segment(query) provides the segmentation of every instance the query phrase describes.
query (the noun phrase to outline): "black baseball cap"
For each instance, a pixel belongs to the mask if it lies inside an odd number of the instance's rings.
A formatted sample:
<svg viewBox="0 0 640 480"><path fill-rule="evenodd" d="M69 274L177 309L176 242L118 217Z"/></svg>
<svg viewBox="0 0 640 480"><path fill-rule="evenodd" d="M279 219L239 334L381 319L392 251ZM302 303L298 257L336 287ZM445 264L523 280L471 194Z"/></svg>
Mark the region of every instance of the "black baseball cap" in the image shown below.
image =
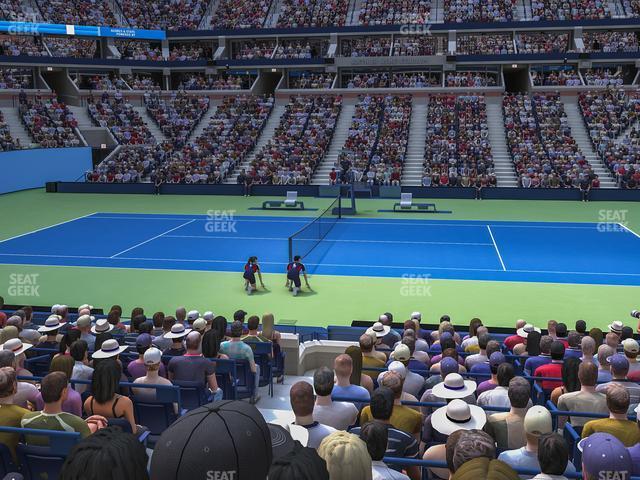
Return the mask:
<svg viewBox="0 0 640 480"><path fill-rule="evenodd" d="M155 480L176 480L227 477L236 480L266 480L273 459L271 435L269 427L256 407L245 402L235 401L220 401L203 406L191 411L177 420L162 434L155 447L151 465L151 477Z"/></svg>
<svg viewBox="0 0 640 480"><path fill-rule="evenodd" d="M326 462L320 457L315 449L303 447L299 442L295 442L295 446L289 453L279 458L275 459L269 473L269 480L329 480L329 474L326 466Z"/></svg>
<svg viewBox="0 0 640 480"><path fill-rule="evenodd" d="M233 317L235 321L239 320L240 321L244 321L245 317L247 314L247 312L241 309L234 312Z"/></svg>

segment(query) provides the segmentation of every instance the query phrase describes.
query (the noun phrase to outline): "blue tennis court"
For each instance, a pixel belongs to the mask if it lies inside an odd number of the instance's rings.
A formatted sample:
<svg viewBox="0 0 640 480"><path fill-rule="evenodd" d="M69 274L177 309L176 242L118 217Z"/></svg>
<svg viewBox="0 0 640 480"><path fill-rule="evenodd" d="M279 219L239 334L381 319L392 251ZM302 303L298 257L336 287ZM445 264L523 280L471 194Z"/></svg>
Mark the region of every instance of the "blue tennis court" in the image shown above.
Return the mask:
<svg viewBox="0 0 640 480"><path fill-rule="evenodd" d="M513 222L344 218L336 222L324 239L303 259L312 274L349 276L402 277L417 275L443 279L545 282L588 284L640 285L640 235L619 224L536 222ZM15 264L212 271L241 272L247 257L257 255L263 270L268 273L282 273L288 260L288 238L309 223L314 218L288 217L231 217L224 214L194 215L96 213L5 240L0 243L0 264ZM293 252L304 252L315 245L317 238L293 240Z"/></svg>

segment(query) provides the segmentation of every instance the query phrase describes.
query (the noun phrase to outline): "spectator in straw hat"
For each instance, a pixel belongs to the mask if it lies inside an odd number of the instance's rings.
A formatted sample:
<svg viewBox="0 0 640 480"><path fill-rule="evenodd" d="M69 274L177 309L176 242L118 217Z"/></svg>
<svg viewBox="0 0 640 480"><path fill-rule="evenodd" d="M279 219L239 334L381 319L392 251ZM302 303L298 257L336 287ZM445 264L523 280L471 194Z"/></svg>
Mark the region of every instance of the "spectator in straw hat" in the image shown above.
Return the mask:
<svg viewBox="0 0 640 480"><path fill-rule="evenodd" d="M64 325L61 321L61 317L57 315L51 315L46 320L44 325L38 328L39 333L43 334L37 346L39 348L58 350L62 336L59 337L59 329Z"/></svg>
<svg viewBox="0 0 640 480"><path fill-rule="evenodd" d="M465 431L475 429L482 429L486 422L486 414L481 408L474 405L470 405L459 399L454 399L445 406L441 407L432 414L430 420L431 426L439 435L441 441L444 437L444 442L430 447L426 451L423 457L424 460L435 461L445 461L447 457L446 446L447 437L456 432L461 430ZM431 468L431 470L434 475L440 478L447 478L449 473L444 469Z"/></svg>
<svg viewBox="0 0 640 480"><path fill-rule="evenodd" d="M385 313L380 315L378 321L384 326L389 327L389 333L382 338L382 343L386 345L388 348L392 349L396 343L400 342L401 338L400 334L391 328L393 321L393 317L391 313Z"/></svg>
<svg viewBox="0 0 640 480"><path fill-rule="evenodd" d="M181 323L175 323L171 328L170 332L165 334L163 337L172 341L171 347L163 352L163 355L171 357L175 356L179 356L183 355L186 351L183 343L186 336L192 330L187 328Z"/></svg>
<svg viewBox="0 0 640 480"><path fill-rule="evenodd" d="M2 349L13 353L15 357L15 369L18 376L34 376L31 372L24 368L25 356L26 351L34 346L30 344L24 343L18 338L13 338L6 341L0 347Z"/></svg>
<svg viewBox="0 0 640 480"><path fill-rule="evenodd" d="M405 458L417 458L419 453L419 443L415 436L394 427L391 421L392 414L395 407L393 391L386 387L380 387L372 394L370 407L372 418L371 422L363 423L361 427L357 427L350 430L350 432L360 436L364 428L371 423L378 423L386 426L387 431L388 441L385 456ZM414 466L406 469L409 475L412 479L419 478L420 471L419 468ZM391 465L390 468L398 473L402 467Z"/></svg>
<svg viewBox="0 0 640 480"><path fill-rule="evenodd" d="M471 380L464 380L462 376L457 372L459 367L454 359L446 358L442 361L444 380L436 384L432 389L425 391L420 400L422 402L443 402L456 398L465 400L467 403L475 405L476 401L475 390L476 392L476 383ZM432 413L431 407L421 407L422 414L426 416Z"/></svg>

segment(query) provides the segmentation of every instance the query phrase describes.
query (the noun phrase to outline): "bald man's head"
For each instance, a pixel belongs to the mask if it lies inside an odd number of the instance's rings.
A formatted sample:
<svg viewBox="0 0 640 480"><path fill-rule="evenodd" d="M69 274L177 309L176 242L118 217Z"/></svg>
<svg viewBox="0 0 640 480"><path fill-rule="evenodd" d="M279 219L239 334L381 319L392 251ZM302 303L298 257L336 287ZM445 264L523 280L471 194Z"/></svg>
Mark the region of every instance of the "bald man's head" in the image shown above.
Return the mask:
<svg viewBox="0 0 640 480"><path fill-rule="evenodd" d="M186 337L185 343L187 350L195 351L199 349L201 340L201 334L197 331L191 331Z"/></svg>

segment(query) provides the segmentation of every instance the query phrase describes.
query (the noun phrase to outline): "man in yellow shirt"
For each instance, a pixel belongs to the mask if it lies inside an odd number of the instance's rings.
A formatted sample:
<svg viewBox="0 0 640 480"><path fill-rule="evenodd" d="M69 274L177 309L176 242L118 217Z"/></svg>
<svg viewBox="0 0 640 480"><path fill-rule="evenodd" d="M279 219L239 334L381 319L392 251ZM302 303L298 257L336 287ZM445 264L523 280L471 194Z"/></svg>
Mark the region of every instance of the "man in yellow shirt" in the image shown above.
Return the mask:
<svg viewBox="0 0 640 480"><path fill-rule="evenodd" d="M13 404L15 395L17 392L17 378L15 370L10 367L2 367L0 370L0 426L19 428L22 418L30 411ZM0 443L7 445L12 455L15 463L16 459L16 454L15 450L19 440L18 434L0 433Z"/></svg>
<svg viewBox="0 0 640 480"><path fill-rule="evenodd" d="M380 373L379 371L371 370L366 370L363 368L385 368L386 363L379 358L374 351L374 342L372 336L365 334L359 338L359 345L362 352L363 362L362 361L363 373L371 377L375 381Z"/></svg>
<svg viewBox="0 0 640 480"><path fill-rule="evenodd" d="M395 428L415 436L419 439L423 418L421 413L409 407L401 405L401 399L403 383L402 379L398 373L390 371L383 377L381 386L389 388L394 394L394 404L392 413L389 420L391 425ZM362 411L360 418L360 427L373 420L370 406L365 406Z"/></svg>
<svg viewBox="0 0 640 480"><path fill-rule="evenodd" d="M608 418L593 420L586 423L583 428L582 434L582 438L588 437L594 433L601 432L608 433L619 439L626 447L630 447L640 442L640 430L636 423L627 419L627 413L630 403L630 397L628 392L623 386L616 384L612 384L607 388L606 397L607 406L610 412L610 416Z"/></svg>

